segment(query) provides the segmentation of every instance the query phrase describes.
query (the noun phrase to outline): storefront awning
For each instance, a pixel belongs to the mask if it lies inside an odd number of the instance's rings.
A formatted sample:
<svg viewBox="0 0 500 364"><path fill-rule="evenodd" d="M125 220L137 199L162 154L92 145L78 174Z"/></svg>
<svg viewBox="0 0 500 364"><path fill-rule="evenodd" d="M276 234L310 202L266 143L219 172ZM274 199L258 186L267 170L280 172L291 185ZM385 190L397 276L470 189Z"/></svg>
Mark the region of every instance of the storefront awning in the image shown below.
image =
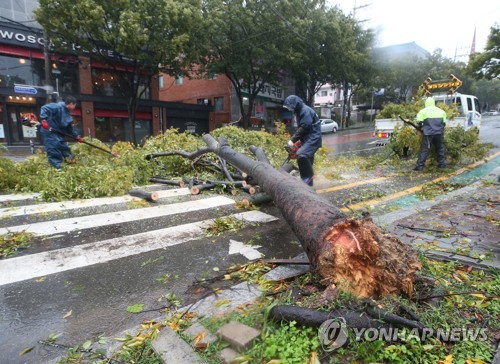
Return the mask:
<svg viewBox="0 0 500 364"><path fill-rule="evenodd" d="M97 117L109 117L124 118L128 118L128 112L124 110L106 110L98 109L94 111L94 115ZM153 118L152 117L151 113L145 112L138 112L134 115L136 119L150 120ZM81 109L77 109L73 110L72 115L77 116L81 116Z"/></svg>

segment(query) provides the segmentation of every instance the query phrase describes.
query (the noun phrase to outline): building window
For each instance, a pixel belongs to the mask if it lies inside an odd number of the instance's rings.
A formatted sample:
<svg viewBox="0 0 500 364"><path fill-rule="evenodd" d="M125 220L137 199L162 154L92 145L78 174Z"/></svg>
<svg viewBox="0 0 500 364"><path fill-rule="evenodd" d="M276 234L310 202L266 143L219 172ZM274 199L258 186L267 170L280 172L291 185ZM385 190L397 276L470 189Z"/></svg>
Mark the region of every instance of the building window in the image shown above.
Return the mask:
<svg viewBox="0 0 500 364"><path fill-rule="evenodd" d="M16 84L35 86L41 86L45 84L45 64L44 60L19 57L0 56L0 87L12 87ZM73 92L75 93L79 91L79 77L77 63L75 62L56 61L51 63L51 85L55 91L64 92Z"/></svg>
<svg viewBox="0 0 500 364"><path fill-rule="evenodd" d="M163 75L160 75L158 79L159 81L159 87L161 90L164 86L164 80Z"/></svg>
<svg viewBox="0 0 500 364"><path fill-rule="evenodd" d="M125 97L128 97L127 87L122 87L120 84L120 78L118 72L103 69L93 68L92 71L92 77L93 93L97 95ZM140 99L149 99L150 97L149 78L145 77L140 77L141 83L138 88L138 94Z"/></svg>
<svg viewBox="0 0 500 364"><path fill-rule="evenodd" d="M52 63L52 67L51 74L52 79L51 83L55 90L65 93L75 93L79 92L79 76L78 63L75 61L60 61Z"/></svg>
<svg viewBox="0 0 500 364"><path fill-rule="evenodd" d="M95 128L96 138L104 142L113 142L121 140L126 141L131 141L132 137L130 124L127 118L113 117L95 117ZM148 137L152 135L152 125L151 120L138 120L136 119L133 125L135 132L137 142L143 143Z"/></svg>
<svg viewBox="0 0 500 364"><path fill-rule="evenodd" d="M20 84L36 86L42 86L44 83L44 60L15 57L0 56L0 87L14 87L14 84Z"/></svg>
<svg viewBox="0 0 500 364"><path fill-rule="evenodd" d="M183 83L183 77L178 75L175 78L175 84L180 85L184 84Z"/></svg>
<svg viewBox="0 0 500 364"><path fill-rule="evenodd" d="M324 97L327 96L328 92L327 94L327 91L321 91L320 94L320 96Z"/></svg>
<svg viewBox="0 0 500 364"><path fill-rule="evenodd" d="M214 100L214 111L223 111L224 107L224 98L222 97L215 97Z"/></svg>

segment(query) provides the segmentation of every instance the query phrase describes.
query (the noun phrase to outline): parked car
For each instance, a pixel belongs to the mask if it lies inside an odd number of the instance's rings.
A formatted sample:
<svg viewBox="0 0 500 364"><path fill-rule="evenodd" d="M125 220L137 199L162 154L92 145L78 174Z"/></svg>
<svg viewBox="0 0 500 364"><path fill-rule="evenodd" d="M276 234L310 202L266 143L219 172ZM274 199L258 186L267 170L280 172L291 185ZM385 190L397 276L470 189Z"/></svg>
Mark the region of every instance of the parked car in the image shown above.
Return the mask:
<svg viewBox="0 0 500 364"><path fill-rule="evenodd" d="M483 111L482 116L494 116L499 115L499 112L495 110L492 110L484 112Z"/></svg>
<svg viewBox="0 0 500 364"><path fill-rule="evenodd" d="M331 119L320 119L321 132L323 133L327 133L331 132L333 133L337 132L338 128L338 126L337 122Z"/></svg>

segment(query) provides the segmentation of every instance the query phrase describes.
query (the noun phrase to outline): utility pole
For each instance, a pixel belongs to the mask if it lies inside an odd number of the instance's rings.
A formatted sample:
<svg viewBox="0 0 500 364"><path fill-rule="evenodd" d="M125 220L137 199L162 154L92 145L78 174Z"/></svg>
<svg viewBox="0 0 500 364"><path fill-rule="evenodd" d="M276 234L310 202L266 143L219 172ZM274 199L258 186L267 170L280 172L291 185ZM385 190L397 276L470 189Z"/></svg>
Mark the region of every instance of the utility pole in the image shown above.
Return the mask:
<svg viewBox="0 0 500 364"><path fill-rule="evenodd" d="M354 5L352 12L353 18L354 19L356 18L356 14L357 10L362 9L368 7L372 5L371 3L364 4L357 6L355 0ZM370 20L369 19L366 19L357 21L359 23L365 22Z"/></svg>
<svg viewBox="0 0 500 364"><path fill-rule="evenodd" d="M52 96L50 92L49 94L51 75L51 67L49 53L49 47L48 43L49 43L48 37L46 32L44 29L43 33L44 41L44 63L46 94L46 103L50 103Z"/></svg>

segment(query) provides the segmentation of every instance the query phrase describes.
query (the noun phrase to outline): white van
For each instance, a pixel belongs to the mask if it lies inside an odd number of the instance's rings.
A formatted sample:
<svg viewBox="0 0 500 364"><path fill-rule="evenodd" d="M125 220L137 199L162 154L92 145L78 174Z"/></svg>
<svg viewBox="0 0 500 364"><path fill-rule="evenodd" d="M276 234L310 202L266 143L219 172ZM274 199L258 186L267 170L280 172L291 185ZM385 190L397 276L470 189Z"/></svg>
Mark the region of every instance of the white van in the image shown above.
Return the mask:
<svg viewBox="0 0 500 364"><path fill-rule="evenodd" d="M457 104L460 114L456 117L447 121L447 126L451 127L458 126L462 126L466 130L472 127L476 127L479 129L481 125L481 113L479 101L476 96L457 93L452 94L434 94L432 97L436 100L436 104L440 103L444 103L448 105L455 103Z"/></svg>

